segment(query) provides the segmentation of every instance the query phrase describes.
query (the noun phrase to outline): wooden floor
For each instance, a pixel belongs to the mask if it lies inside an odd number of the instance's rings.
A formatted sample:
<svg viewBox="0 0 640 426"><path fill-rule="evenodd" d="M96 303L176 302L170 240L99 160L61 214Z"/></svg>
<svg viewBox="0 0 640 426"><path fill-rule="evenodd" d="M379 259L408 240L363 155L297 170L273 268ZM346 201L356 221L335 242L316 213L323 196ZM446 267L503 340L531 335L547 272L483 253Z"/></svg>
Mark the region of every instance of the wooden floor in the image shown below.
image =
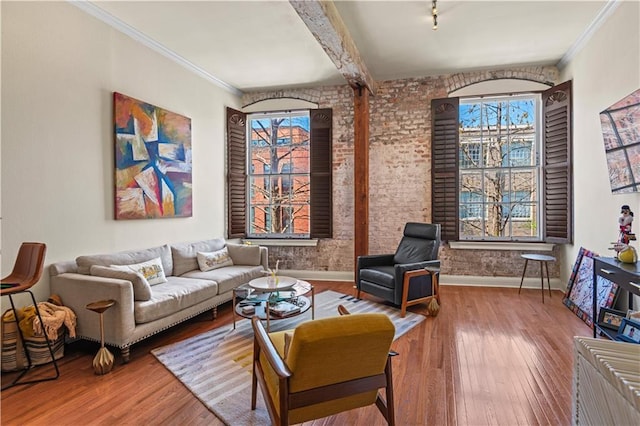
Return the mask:
<svg viewBox="0 0 640 426"><path fill-rule="evenodd" d="M442 309L437 317L429 317L394 343L393 348L401 354L393 360L397 425L569 425L571 417L572 339L574 335L588 336L591 330L561 303L562 293L556 292L542 304L539 290L523 290L521 295L514 289L443 286L441 290ZM92 343L77 342L67 346L64 358L60 360L61 376L58 380L10 388L1 394L1 425L78 425L82 424L217 425L223 424L149 353L151 349L189 337L231 322L231 308L229 303L220 307L218 318L212 322L210 314L204 314L132 347L130 364L121 365L117 354L116 367L109 375L95 376L91 362L99 346ZM313 422L307 425L382 425L386 423L375 407L371 406ZM353 292L350 283L315 283L318 292L330 289L347 293ZM408 308L414 312L426 314L426 306L419 305ZM50 372L46 366L36 370ZM3 383L11 376L3 375Z"/></svg>

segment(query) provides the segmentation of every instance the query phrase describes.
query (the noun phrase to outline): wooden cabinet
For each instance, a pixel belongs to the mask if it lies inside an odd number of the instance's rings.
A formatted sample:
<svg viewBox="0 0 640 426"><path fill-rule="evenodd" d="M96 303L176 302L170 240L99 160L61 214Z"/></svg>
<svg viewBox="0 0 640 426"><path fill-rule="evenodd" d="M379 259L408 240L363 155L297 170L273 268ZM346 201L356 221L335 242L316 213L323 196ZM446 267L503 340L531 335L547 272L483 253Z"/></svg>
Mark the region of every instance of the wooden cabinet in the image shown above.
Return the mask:
<svg viewBox="0 0 640 426"><path fill-rule="evenodd" d="M614 258L606 257L595 257L594 262L593 295L593 308L592 315L594 327L593 328L593 336L596 337L597 330L600 329L597 324L598 317L597 296L597 277L601 276L619 285L620 290L629 291L629 309L633 309L633 294L640 296L640 268L638 264L627 264L620 262ZM605 335L610 336L610 331L602 329Z"/></svg>

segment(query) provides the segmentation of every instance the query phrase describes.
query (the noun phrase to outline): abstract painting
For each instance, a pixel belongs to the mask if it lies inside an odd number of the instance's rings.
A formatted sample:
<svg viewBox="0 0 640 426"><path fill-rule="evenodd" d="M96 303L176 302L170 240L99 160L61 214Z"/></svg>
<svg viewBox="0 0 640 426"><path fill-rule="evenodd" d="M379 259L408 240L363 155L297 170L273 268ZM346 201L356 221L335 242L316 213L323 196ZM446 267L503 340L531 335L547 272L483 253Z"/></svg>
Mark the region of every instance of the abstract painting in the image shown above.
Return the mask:
<svg viewBox="0 0 640 426"><path fill-rule="evenodd" d="M640 192L640 88L624 98L600 113L600 117L609 174L611 189L613 193Z"/></svg>
<svg viewBox="0 0 640 426"><path fill-rule="evenodd" d="M192 170L191 119L116 92L114 92L115 162L115 219L133 219L179 217L192 217Z"/></svg>
<svg viewBox="0 0 640 426"><path fill-rule="evenodd" d="M592 326L593 296L593 272L594 264L593 257L599 256L598 255L581 247L572 271L563 303L588 325ZM618 292L618 285L598 275L597 290L598 307L612 308Z"/></svg>

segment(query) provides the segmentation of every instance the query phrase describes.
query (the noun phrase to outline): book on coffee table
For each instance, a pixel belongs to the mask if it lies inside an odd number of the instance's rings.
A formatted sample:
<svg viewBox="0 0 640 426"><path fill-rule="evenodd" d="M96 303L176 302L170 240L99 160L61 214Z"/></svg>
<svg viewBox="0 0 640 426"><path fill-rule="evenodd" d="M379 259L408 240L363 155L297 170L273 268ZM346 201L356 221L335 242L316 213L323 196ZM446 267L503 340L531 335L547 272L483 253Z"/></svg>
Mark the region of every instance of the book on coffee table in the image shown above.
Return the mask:
<svg viewBox="0 0 640 426"><path fill-rule="evenodd" d="M296 313L300 312L300 307L292 303L285 301L281 301L269 306L269 312L273 315L279 317L284 317L292 315Z"/></svg>

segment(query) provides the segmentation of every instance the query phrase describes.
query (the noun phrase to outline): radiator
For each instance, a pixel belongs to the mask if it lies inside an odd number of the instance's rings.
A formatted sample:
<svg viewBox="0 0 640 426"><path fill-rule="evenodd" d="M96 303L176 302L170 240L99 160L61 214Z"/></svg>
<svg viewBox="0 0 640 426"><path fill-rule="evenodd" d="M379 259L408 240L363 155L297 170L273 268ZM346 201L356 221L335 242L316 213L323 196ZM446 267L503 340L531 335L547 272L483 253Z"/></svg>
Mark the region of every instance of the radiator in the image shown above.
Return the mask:
<svg viewBox="0 0 640 426"><path fill-rule="evenodd" d="M572 424L577 425L640 425L640 345L606 340L581 337L574 337L574 363L572 409Z"/></svg>

